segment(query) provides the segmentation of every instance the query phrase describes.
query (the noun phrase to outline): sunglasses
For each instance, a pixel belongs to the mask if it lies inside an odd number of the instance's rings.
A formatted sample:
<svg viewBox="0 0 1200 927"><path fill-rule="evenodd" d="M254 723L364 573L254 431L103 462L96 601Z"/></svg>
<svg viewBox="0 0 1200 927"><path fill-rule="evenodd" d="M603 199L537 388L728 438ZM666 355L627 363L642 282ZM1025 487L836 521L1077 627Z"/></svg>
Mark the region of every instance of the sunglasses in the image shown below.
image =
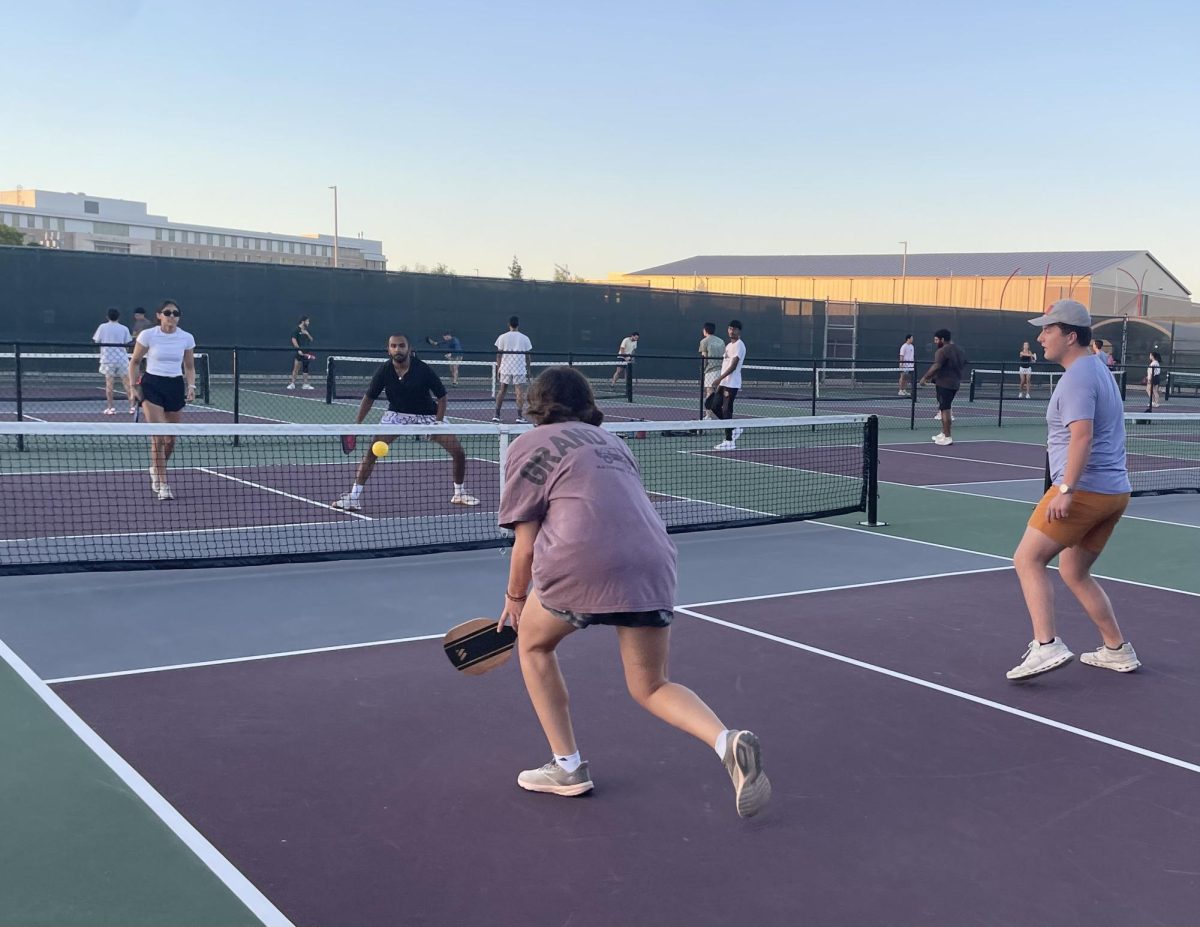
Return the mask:
<svg viewBox="0 0 1200 927"><path fill-rule="evenodd" d="M181 312L177 310L163 310L160 314L165 317L181 317Z"/></svg>

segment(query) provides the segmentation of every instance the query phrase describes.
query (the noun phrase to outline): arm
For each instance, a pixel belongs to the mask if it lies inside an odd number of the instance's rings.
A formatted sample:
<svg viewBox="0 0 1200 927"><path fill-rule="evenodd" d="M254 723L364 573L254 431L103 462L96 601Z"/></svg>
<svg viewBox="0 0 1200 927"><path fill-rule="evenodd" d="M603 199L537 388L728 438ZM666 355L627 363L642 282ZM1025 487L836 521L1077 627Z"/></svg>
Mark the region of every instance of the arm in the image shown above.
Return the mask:
<svg viewBox="0 0 1200 927"><path fill-rule="evenodd" d="M194 353L194 349L187 349L184 354L183 362L185 381L187 387L186 400L190 402L194 401L196 396L196 375Z"/></svg>
<svg viewBox="0 0 1200 927"><path fill-rule="evenodd" d="M444 421L445 414L447 409L448 399L447 395L443 394L440 398L438 396L435 417L440 422Z"/></svg>
<svg viewBox="0 0 1200 927"><path fill-rule="evenodd" d="M510 568L507 582L504 605L497 627L501 627L506 623L510 623L514 628L518 628L525 601L532 578L532 571L534 544L540 528L540 522L520 522L515 525L515 539L510 558Z"/></svg>
<svg viewBox="0 0 1200 927"><path fill-rule="evenodd" d="M128 374L131 386L135 387L138 383L138 375L140 371L140 365L147 352L146 346L140 342L135 342L135 348L130 358Z"/></svg>
<svg viewBox="0 0 1200 927"><path fill-rule="evenodd" d="M1069 424L1070 437L1067 455L1067 460L1062 479L1063 483L1074 489L1086 466L1090 455L1093 438L1093 421L1089 419L1075 420ZM1068 517L1073 497L1071 493L1061 493L1052 499L1047 507L1047 519L1051 521Z"/></svg>
<svg viewBox="0 0 1200 927"><path fill-rule="evenodd" d="M302 349L296 337L293 336L290 340L293 347L299 352Z"/></svg>
<svg viewBox="0 0 1200 927"><path fill-rule="evenodd" d="M939 349L935 354L933 363L921 379L920 385L927 385L940 369L944 358L943 349Z"/></svg>
<svg viewBox="0 0 1200 927"><path fill-rule="evenodd" d="M376 397L367 392L363 397L356 415L356 424L362 423L373 406Z"/></svg>

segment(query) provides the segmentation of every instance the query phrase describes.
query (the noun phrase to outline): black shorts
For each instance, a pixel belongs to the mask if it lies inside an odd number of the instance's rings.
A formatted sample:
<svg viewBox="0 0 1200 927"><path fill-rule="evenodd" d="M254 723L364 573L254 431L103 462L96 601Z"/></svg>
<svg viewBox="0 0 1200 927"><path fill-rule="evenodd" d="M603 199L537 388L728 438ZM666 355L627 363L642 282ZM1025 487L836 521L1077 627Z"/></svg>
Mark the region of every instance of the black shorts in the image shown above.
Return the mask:
<svg viewBox="0 0 1200 927"><path fill-rule="evenodd" d="M1151 387L1156 387L1160 385L1161 379L1161 375L1156 375L1151 378L1150 383Z"/></svg>
<svg viewBox="0 0 1200 927"><path fill-rule="evenodd" d="M549 613L571 624L578 629L584 629L594 624L624 627L652 627L661 628L670 626L674 613L670 610L659 610L605 613L584 613L550 608L543 605Z"/></svg>
<svg viewBox="0 0 1200 927"><path fill-rule="evenodd" d="M947 411L951 409L953 401L958 391L958 388L948 388L937 386L935 388L938 405L938 409L942 411Z"/></svg>
<svg viewBox="0 0 1200 927"><path fill-rule="evenodd" d="M159 406L165 411L174 412L182 410L186 403L186 391L185 382L183 376L173 377L167 377L146 373L141 378L140 383L142 394L144 400Z"/></svg>
<svg viewBox="0 0 1200 927"><path fill-rule="evenodd" d="M308 354L304 352L297 352L294 359L301 364L301 368L304 373L309 373L309 365L311 360Z"/></svg>

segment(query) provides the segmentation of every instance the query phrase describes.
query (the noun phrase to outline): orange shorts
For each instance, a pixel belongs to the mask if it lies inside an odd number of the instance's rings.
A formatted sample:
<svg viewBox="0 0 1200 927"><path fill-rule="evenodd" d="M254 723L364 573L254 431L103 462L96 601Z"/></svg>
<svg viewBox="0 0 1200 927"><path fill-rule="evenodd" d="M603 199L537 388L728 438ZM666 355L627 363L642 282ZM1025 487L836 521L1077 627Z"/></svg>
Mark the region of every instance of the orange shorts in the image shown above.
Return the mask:
<svg viewBox="0 0 1200 927"><path fill-rule="evenodd" d="M1129 494L1103 494L1085 491L1074 491L1070 513L1066 519L1049 521L1046 514L1049 502L1060 494L1057 486L1053 486L1045 494L1037 505L1028 522L1028 526L1036 529L1067 548L1079 546L1097 554L1101 553L1131 499Z"/></svg>

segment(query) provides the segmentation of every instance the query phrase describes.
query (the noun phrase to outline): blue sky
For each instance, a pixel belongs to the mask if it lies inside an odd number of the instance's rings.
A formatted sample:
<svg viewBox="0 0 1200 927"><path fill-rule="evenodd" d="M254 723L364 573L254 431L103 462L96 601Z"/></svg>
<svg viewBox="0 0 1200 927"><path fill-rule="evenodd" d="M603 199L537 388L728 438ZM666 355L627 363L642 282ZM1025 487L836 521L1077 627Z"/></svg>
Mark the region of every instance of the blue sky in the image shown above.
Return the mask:
<svg viewBox="0 0 1200 927"><path fill-rule="evenodd" d="M443 261L459 272L502 275L515 253L530 276L549 278L556 262L592 278L703 253L872 253L898 251L906 238L911 252L1146 248L1200 293L1200 68L1196 68L1200 13L1195 2L948 3L611 2L591 5L541 2L384 3L68 0L49 8L10 4L3 13L0 188L40 188L140 200L174 220L282 232L332 231L331 183L339 185L342 233L383 239L391 267Z"/></svg>

